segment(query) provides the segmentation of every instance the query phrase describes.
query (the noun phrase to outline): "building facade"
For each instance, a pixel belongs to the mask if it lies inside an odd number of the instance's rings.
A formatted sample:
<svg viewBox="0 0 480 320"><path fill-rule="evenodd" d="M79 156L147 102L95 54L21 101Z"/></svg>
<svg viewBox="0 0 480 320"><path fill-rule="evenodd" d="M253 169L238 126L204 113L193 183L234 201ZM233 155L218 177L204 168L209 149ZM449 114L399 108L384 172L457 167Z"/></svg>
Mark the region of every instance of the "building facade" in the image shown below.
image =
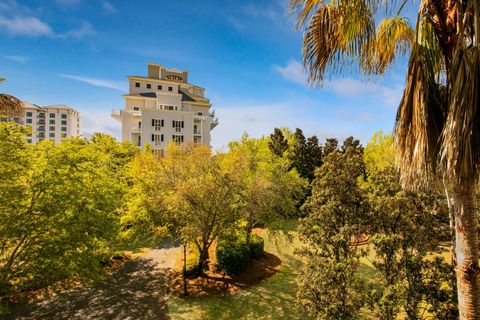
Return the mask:
<svg viewBox="0 0 480 320"><path fill-rule="evenodd" d="M9 120L13 120L19 124L31 127L32 133L27 136L29 143L35 143L46 139L54 141L58 143L67 138L81 136L81 125L79 112L65 105L52 105L43 107L30 103L26 101L22 101L22 105L24 110L23 118L6 119Z"/></svg>
<svg viewBox="0 0 480 320"><path fill-rule="evenodd" d="M188 71L181 71L174 69L168 69L158 64L148 62L148 76L128 76L129 84L129 93L124 95L125 107L118 112L112 110L112 117L122 123L122 141L130 141L142 148L146 144L151 145L152 149L162 150L172 141L178 144L192 143L210 146L211 130L219 123L212 110L210 102L204 95L205 89L188 82Z"/></svg>

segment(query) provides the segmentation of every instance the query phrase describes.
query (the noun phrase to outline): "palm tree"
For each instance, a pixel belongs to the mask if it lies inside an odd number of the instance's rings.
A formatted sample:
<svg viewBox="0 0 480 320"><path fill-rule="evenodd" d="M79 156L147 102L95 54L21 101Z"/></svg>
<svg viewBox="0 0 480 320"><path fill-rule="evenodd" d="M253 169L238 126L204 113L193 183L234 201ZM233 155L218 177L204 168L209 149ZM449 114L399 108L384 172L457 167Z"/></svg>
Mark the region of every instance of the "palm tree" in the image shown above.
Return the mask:
<svg viewBox="0 0 480 320"><path fill-rule="evenodd" d="M407 1L365 0L290 0L290 11L296 16L298 29L304 30L303 63L309 74L310 84L321 84L326 73L342 73L353 70L367 75L383 74L398 57L409 57L409 62L404 93L397 112L394 132L402 184L406 187L415 188L428 185L435 175L442 174L445 182L447 197L452 206L451 223L455 236L453 245L455 249L458 302L461 319L480 319L480 270L478 264L478 234L477 230L478 214L476 209L475 188L479 176L480 156L480 95L479 0L420 0L415 30L401 14Z"/></svg>
<svg viewBox="0 0 480 320"><path fill-rule="evenodd" d="M8 118L11 117L21 117L23 110L21 101L15 97L7 94L4 94L0 93L0 116L3 116ZM0 78L0 83L5 81L5 78Z"/></svg>

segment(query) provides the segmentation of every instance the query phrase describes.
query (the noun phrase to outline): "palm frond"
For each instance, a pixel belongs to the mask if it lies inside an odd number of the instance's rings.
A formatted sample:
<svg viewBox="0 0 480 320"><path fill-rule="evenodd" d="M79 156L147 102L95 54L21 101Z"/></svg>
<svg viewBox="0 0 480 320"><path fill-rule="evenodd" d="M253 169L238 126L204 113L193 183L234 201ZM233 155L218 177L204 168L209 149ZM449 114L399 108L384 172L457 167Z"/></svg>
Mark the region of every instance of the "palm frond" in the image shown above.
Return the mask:
<svg viewBox="0 0 480 320"><path fill-rule="evenodd" d="M320 6L310 20L306 29L304 37L303 58L304 66L309 72L309 83L321 83L327 70L334 72L341 72L346 68L351 67L355 60L354 59L362 60L363 52L369 46L365 44L373 37L374 29L374 22L373 17L367 6L363 5L363 1L353 1L348 5L341 5L337 6L332 4Z"/></svg>
<svg viewBox="0 0 480 320"><path fill-rule="evenodd" d="M13 117L20 117L23 113L23 109L21 101L15 97L7 94L0 94L0 116Z"/></svg>
<svg viewBox="0 0 480 320"><path fill-rule="evenodd" d="M444 125L446 105L444 91L436 81L432 66L428 64L427 56L429 49L415 43L411 53L407 74L406 85L397 113L394 132L397 155L397 163L400 169L402 186L412 189L420 188L429 182L431 175L437 170L437 163L440 146L439 142Z"/></svg>
<svg viewBox="0 0 480 320"><path fill-rule="evenodd" d="M396 16L383 19L377 27L373 43L371 44L369 54L365 55L362 67L365 73L370 74L383 74L387 68L391 65L397 56L405 56L411 47L415 36L415 33L407 19L403 17Z"/></svg>
<svg viewBox="0 0 480 320"><path fill-rule="evenodd" d="M480 54L480 48L476 47L469 48L458 48L455 56L452 62L450 74L449 89L450 94L449 109L445 127L442 134L443 141L442 146L441 158L445 164L447 173L450 178L457 183L461 183L471 178L473 173L477 172L480 164Z"/></svg>

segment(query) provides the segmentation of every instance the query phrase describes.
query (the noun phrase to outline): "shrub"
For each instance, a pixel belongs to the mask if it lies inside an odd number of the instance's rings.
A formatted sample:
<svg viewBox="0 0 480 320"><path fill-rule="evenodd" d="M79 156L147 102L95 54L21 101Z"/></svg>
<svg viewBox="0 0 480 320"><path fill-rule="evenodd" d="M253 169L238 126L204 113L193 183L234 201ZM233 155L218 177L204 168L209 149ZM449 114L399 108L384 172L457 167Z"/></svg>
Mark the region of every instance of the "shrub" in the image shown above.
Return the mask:
<svg viewBox="0 0 480 320"><path fill-rule="evenodd" d="M187 276L197 275L199 270L198 271L199 257L199 253L195 245L193 243L188 246L188 249L186 259L186 270ZM183 255L183 247L182 249L182 257ZM183 269L183 264L182 267Z"/></svg>
<svg viewBox="0 0 480 320"><path fill-rule="evenodd" d="M216 254L217 262L218 266L222 269L224 273L231 276L237 274L243 270L246 266L250 259L250 248L246 245L244 241L233 240L224 240L218 242L216 249Z"/></svg>
<svg viewBox="0 0 480 320"><path fill-rule="evenodd" d="M250 240L250 246L251 258L257 259L262 257L265 255L264 250L264 239L256 234L252 234Z"/></svg>

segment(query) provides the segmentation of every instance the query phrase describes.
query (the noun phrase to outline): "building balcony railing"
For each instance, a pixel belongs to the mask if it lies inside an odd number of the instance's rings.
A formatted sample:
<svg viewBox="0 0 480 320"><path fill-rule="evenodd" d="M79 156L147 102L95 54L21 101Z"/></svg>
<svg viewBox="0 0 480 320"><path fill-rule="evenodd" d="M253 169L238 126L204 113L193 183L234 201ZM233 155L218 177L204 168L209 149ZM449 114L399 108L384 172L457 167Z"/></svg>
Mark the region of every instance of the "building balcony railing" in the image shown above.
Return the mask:
<svg viewBox="0 0 480 320"><path fill-rule="evenodd" d="M199 135L200 136L201 135L201 131L198 129L194 129L193 132L194 135Z"/></svg>
<svg viewBox="0 0 480 320"><path fill-rule="evenodd" d="M139 127L134 127L133 129L132 127L132 132L135 133L140 133L141 132L141 128Z"/></svg>

